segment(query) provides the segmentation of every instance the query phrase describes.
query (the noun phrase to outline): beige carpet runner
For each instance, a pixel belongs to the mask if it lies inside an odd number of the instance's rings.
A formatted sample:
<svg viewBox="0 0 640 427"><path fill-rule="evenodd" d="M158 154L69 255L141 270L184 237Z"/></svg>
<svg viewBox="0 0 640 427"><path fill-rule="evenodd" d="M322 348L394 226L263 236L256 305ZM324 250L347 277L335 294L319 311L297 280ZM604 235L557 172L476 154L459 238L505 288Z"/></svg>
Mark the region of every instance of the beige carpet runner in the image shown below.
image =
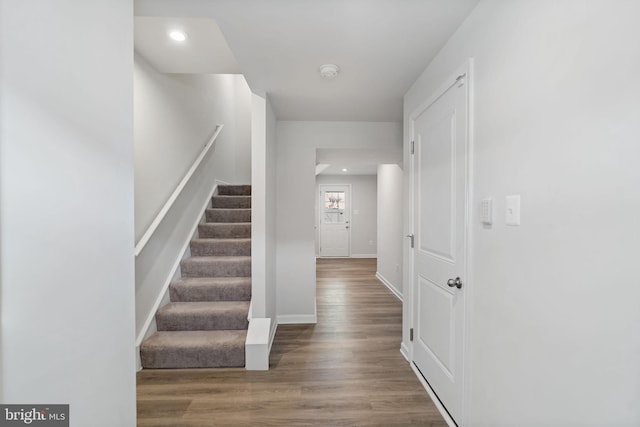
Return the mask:
<svg viewBox="0 0 640 427"><path fill-rule="evenodd" d="M181 278L170 285L170 303L160 308L156 314L157 332L142 343L141 350L142 368L193 368L216 367L242 367L245 363L245 343L248 324L247 320L251 295L251 186L218 186L217 194L213 196L211 209L205 210L206 222L198 226L198 238L192 240L190 246L191 256L181 262Z"/></svg>

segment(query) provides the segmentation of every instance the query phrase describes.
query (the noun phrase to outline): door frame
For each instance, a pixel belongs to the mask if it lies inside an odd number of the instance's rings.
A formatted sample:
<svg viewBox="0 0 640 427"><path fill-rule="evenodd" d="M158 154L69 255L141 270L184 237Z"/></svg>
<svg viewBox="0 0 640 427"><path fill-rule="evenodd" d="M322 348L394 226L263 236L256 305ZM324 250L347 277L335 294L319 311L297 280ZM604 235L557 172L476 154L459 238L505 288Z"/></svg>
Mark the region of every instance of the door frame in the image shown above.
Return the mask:
<svg viewBox="0 0 640 427"><path fill-rule="evenodd" d="M352 250L352 211L351 207L352 195L352 184L318 184L317 189L317 197L316 195L317 207L316 211L317 219L317 234L318 254L318 258L351 258ZM348 217L348 255L344 257L334 256L322 256L321 250L322 242L322 220L323 202L322 197L323 191L323 187L347 187L346 204L345 211Z"/></svg>
<svg viewBox="0 0 640 427"><path fill-rule="evenodd" d="M475 209L472 204L473 198L474 130L474 81L473 58L469 58L464 64L459 67L422 103L411 112L407 118L408 132L404 148L408 154L407 198L405 208L408 212L405 216L405 230L407 235L413 234L416 227L414 205L414 174L415 170L414 159L411 153L411 146L415 130L414 123L417 118L455 84L460 76L464 76L467 93L467 125L465 177L466 182L465 207L465 261L463 267L465 282L464 328L463 347L463 370L461 416L456 424L420 372L414 362L414 344L409 338L409 329L415 329L415 317L414 306L416 293L414 279L414 253L409 247L408 238L405 244L408 249L404 251L405 261L405 271L403 281L407 294L403 306L403 316L406 320L407 330L403 331L403 341L401 351L410 364L412 369L449 426L467 426L471 420L470 405L470 394L472 378L470 354L471 350L472 322L473 281L471 244L472 244L472 220Z"/></svg>

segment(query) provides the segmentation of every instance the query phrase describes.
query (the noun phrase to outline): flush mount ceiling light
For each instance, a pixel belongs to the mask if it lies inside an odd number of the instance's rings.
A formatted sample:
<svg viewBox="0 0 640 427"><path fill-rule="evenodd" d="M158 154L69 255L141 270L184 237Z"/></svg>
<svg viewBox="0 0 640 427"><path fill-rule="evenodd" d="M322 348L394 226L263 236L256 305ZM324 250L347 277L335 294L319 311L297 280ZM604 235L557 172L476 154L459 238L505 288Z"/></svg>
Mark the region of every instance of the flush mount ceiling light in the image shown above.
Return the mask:
<svg viewBox="0 0 640 427"><path fill-rule="evenodd" d="M334 64L325 64L321 66L319 70L320 74L323 78L335 78L338 74L340 70L338 66Z"/></svg>
<svg viewBox="0 0 640 427"><path fill-rule="evenodd" d="M348 171L345 167L344 169L343 167L342 172L347 172Z"/></svg>
<svg viewBox="0 0 640 427"><path fill-rule="evenodd" d="M182 42L186 41L187 37L187 35L184 31L178 30L171 30L169 33L169 37L173 40L178 42Z"/></svg>

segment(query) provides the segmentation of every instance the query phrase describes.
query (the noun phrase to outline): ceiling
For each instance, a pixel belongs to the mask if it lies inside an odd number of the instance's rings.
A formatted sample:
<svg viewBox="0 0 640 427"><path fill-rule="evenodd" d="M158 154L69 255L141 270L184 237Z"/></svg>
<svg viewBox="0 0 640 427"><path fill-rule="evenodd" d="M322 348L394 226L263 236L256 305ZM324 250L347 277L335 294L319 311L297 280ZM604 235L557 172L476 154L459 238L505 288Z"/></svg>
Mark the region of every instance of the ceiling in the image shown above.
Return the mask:
<svg viewBox="0 0 640 427"><path fill-rule="evenodd" d="M229 47L220 29L214 20L205 18L140 17L135 17L134 24L134 38L136 51L144 57L157 70L162 73L217 74L241 74L241 69ZM187 42L177 42L170 39L167 35L172 30L178 30L186 33L188 37Z"/></svg>
<svg viewBox="0 0 640 427"><path fill-rule="evenodd" d="M479 1L477 0L135 0L136 50L162 72L201 73L243 73L254 93L267 93L279 120L348 121L401 121L403 95ZM166 41L167 26L181 26L190 36L182 50ZM321 78L317 70L324 63L336 63L341 69L339 76L331 80Z"/></svg>
<svg viewBox="0 0 640 427"><path fill-rule="evenodd" d="M400 146L394 149L316 149L316 175L377 175L377 170L379 164L395 164L402 165L402 150Z"/></svg>

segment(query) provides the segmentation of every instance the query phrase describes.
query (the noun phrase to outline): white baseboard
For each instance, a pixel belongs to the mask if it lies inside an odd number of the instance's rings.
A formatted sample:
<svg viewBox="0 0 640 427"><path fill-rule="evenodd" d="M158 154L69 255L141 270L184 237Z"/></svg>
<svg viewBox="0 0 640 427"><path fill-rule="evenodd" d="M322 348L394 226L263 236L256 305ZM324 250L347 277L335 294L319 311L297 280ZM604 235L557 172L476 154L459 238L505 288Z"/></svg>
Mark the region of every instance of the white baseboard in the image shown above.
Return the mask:
<svg viewBox="0 0 640 427"><path fill-rule="evenodd" d="M136 340L136 349L138 350L144 339L151 335L153 331L152 326L155 322L155 315L157 311L163 304L166 300L168 293L169 286L175 279L179 277L179 269L181 261L190 254L190 242L196 234L198 225L202 222L203 214L198 217L196 223L191 227L192 232L187 238L179 252L179 256L177 257L163 286L155 302L147 316L147 318ZM206 208L210 206L211 200L217 189L218 184L216 183L210 193L208 198L201 208L199 212L205 212Z"/></svg>
<svg viewBox="0 0 640 427"><path fill-rule="evenodd" d="M400 301L403 301L403 296L401 292L383 276L378 272L376 272L376 278L382 282Z"/></svg>
<svg viewBox="0 0 640 427"><path fill-rule="evenodd" d="M374 259L377 258L377 254L351 254L350 258L370 258Z"/></svg>
<svg viewBox="0 0 640 427"><path fill-rule="evenodd" d="M403 341L401 344L400 351L401 355L402 354L406 361L410 363L409 349L408 348Z"/></svg>
<svg viewBox="0 0 640 427"><path fill-rule="evenodd" d="M314 313L313 315L278 315L277 320L278 324L317 324L317 317Z"/></svg>
<svg viewBox="0 0 640 427"><path fill-rule="evenodd" d="M269 353L270 353L272 346L274 342L277 330L278 324L278 323L276 319L273 319L272 326L271 324L272 329L269 340Z"/></svg>
<svg viewBox="0 0 640 427"><path fill-rule="evenodd" d="M445 421L449 427L458 427L454 420L451 417L440 401L437 397L435 393L417 368L413 362L410 365L416 376L427 392L432 401Z"/></svg>

